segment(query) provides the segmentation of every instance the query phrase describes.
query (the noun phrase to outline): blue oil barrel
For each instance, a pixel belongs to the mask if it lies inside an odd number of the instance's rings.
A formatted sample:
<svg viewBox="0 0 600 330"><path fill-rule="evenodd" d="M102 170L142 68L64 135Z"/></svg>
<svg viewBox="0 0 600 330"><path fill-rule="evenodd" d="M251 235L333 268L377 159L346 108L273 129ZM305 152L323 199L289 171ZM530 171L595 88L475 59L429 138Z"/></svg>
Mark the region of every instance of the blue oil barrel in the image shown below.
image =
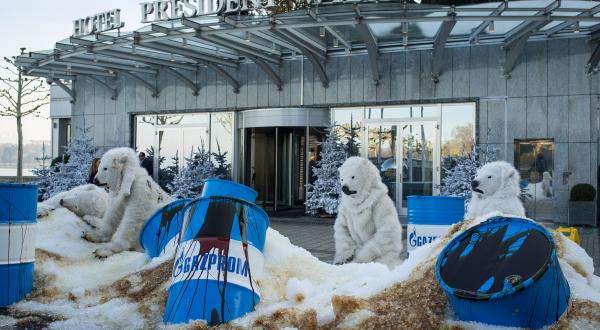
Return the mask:
<svg viewBox="0 0 600 330"><path fill-rule="evenodd" d="M436 277L447 294L458 319L502 326L538 329L553 324L566 312L570 302L570 289L558 263L554 241L550 233L544 228L529 219L494 217L466 231L450 242L439 255L436 267Z"/></svg>
<svg viewBox="0 0 600 330"><path fill-rule="evenodd" d="M411 251L420 246L430 243L446 233L449 227L453 224L464 220L464 199L461 197L437 196L407 196L407 218L408 222L407 229L407 251Z"/></svg>
<svg viewBox="0 0 600 330"><path fill-rule="evenodd" d="M201 197L224 196L231 196L251 203L255 203L257 196L257 192L251 188L228 180L216 179L207 179L205 181L201 195Z"/></svg>
<svg viewBox="0 0 600 330"><path fill-rule="evenodd" d="M155 212L145 223L140 233L139 240L140 245L152 259L163 253L168 246L176 246L177 242L176 238L182 228L184 215L185 207L192 199L180 199L172 202Z"/></svg>
<svg viewBox="0 0 600 330"><path fill-rule="evenodd" d="M256 279L261 276L263 268L263 252L269 222L267 214L255 204L237 198L220 196L198 198L187 205L184 227L175 257L165 314L163 319L165 323L186 323L192 320L204 320L212 326L233 320L253 310L260 300L260 294Z"/></svg>
<svg viewBox="0 0 600 330"><path fill-rule="evenodd" d="M22 299L31 292L33 287L35 252L35 228L37 208L37 185L0 183L0 307L8 306Z"/></svg>

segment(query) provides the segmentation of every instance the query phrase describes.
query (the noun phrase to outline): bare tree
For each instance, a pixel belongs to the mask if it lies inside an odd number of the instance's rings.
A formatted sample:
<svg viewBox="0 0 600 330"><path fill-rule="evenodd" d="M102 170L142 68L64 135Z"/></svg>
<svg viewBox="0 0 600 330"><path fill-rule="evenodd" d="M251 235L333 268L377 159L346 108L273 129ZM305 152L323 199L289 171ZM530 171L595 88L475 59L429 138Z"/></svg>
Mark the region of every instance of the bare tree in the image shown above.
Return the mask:
<svg viewBox="0 0 600 330"><path fill-rule="evenodd" d="M14 117L16 120L18 141L17 174L17 181L22 182L23 143L22 122L23 118L30 115L39 117L39 111L41 107L49 103L49 88L42 79L24 77L23 68L16 64L16 56L10 58L4 57L7 66L3 67L4 71L0 76L0 117ZM25 48L21 48L21 55L24 54Z"/></svg>

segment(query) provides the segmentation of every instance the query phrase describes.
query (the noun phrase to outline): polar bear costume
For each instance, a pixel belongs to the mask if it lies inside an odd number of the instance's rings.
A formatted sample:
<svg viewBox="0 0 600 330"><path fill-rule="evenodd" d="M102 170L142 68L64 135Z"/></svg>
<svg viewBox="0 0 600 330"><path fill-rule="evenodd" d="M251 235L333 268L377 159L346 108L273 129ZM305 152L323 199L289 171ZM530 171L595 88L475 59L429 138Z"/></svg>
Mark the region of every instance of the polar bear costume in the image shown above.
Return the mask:
<svg viewBox="0 0 600 330"><path fill-rule="evenodd" d="M339 169L343 194L338 209L338 215L334 227L335 252L334 263L358 262L362 263L377 262L385 264L390 268L400 261L400 255L403 250L402 237L402 229L394 203L387 194L388 190L382 181L377 168L367 159L359 157L349 157Z"/></svg>
<svg viewBox="0 0 600 330"><path fill-rule="evenodd" d="M525 210L519 198L520 192L520 176L517 170L510 164L504 161L495 161L486 164L478 170L476 176L472 182L472 196L468 208L466 219L472 219L497 211L504 214L525 217Z"/></svg>
<svg viewBox="0 0 600 330"><path fill-rule="evenodd" d="M95 178L95 183L101 186L106 186L111 194L111 204L101 220L87 215L84 220L95 228L84 233L83 237L88 241L97 242L110 242L94 252L97 257L102 258L127 250L141 250L138 240L140 231L146 219L158 209L171 201L169 195L161 189L140 165L135 151L129 148L115 148L108 151L102 156L97 174Z"/></svg>
<svg viewBox="0 0 600 330"><path fill-rule="evenodd" d="M37 218L47 216L49 212L60 207L63 207L68 209L81 217L88 215L95 217L102 218L109 204L109 195L104 189L92 184L85 184L76 187L68 191L57 194L46 200L38 204L37 211Z"/></svg>

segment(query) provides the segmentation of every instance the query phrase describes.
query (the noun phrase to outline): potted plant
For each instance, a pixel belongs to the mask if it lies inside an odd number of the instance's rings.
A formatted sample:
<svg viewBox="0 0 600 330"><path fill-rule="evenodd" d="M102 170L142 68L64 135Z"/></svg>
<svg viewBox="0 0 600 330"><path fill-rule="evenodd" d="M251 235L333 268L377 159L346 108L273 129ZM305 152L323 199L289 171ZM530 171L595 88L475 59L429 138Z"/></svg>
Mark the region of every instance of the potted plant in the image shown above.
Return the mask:
<svg viewBox="0 0 600 330"><path fill-rule="evenodd" d="M569 205L569 214L568 225L585 225L596 226L596 202L595 204L596 190L591 184L577 184L571 189Z"/></svg>

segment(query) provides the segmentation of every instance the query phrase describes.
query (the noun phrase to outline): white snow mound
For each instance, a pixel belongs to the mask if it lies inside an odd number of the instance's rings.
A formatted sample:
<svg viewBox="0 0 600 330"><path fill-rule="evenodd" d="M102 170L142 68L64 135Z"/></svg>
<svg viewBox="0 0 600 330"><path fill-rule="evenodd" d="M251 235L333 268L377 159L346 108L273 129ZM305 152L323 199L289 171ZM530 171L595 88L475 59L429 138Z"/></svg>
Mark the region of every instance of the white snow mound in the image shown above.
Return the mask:
<svg viewBox="0 0 600 330"><path fill-rule="evenodd" d="M435 328L444 325L457 325L467 328L483 328L489 325L454 321L446 297L432 274L432 266L446 243L461 232L482 221L488 216L472 221L466 221L451 228L447 237L412 251L409 258L391 271L382 263L333 265L320 261L306 250L290 243L289 239L272 229L268 229L265 250L265 269L260 282L261 301L254 312L232 322L230 326L248 328L256 326L268 328L316 328L322 326L337 328L365 328L365 324L374 324L373 329L383 324L398 328L405 324ZM135 329L165 327L161 322L170 276L171 261L168 255L150 260L141 252L124 252L102 260L95 259L92 252L103 244L91 244L80 237L87 226L73 213L61 208L38 220L36 262L36 283L34 291L27 299L12 306L6 315L0 314L0 327L30 324L32 317L38 326L54 329L93 329L120 328ZM574 300L573 315L582 317L566 317L564 327L600 327L600 278L594 275L593 261L583 249L560 234L556 234L557 250L563 272L568 279ZM397 323L377 323L377 319L386 317ZM422 298L406 297L411 288ZM589 313L577 313L577 308L584 309ZM385 296L394 297L392 302L385 301ZM436 297L428 297L429 292L434 292Z"/></svg>

